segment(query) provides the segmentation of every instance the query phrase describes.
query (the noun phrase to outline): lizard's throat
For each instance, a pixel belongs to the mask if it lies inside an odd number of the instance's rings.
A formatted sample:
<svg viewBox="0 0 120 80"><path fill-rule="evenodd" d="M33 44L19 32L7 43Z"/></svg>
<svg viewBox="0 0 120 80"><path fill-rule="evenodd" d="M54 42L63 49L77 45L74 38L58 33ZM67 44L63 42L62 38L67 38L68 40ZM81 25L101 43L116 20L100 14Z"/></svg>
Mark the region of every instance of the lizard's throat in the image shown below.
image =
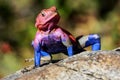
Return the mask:
<svg viewBox="0 0 120 80"><path fill-rule="evenodd" d="M54 23L47 23L43 25L42 24L40 28L40 25L39 28L38 26L39 30L46 31L52 31L50 30L54 29L55 26Z"/></svg>

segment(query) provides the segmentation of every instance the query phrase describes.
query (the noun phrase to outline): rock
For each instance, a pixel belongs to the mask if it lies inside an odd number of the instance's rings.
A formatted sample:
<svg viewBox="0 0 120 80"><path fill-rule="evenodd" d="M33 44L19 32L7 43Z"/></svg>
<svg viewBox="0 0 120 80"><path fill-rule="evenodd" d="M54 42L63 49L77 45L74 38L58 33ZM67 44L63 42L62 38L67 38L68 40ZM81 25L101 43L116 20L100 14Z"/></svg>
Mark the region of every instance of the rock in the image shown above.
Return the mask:
<svg viewBox="0 0 120 80"><path fill-rule="evenodd" d="M81 53L65 59L60 61L56 63L51 63L42 67L37 68L35 69L30 70L32 71L21 72L21 70L2 79L3 80L120 80L120 51L86 51Z"/></svg>

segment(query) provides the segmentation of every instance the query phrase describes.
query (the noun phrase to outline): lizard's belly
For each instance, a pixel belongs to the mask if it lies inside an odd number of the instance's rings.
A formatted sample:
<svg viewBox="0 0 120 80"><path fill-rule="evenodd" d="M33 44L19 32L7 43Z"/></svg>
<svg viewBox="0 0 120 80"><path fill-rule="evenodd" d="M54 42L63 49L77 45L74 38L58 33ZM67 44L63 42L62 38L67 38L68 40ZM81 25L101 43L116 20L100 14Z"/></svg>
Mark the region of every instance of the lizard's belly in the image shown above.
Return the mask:
<svg viewBox="0 0 120 80"><path fill-rule="evenodd" d="M45 51L49 53L56 54L54 53L65 52L63 53L67 52L67 48L63 45L60 38L55 36L49 36L45 37L42 39L41 48L44 52Z"/></svg>

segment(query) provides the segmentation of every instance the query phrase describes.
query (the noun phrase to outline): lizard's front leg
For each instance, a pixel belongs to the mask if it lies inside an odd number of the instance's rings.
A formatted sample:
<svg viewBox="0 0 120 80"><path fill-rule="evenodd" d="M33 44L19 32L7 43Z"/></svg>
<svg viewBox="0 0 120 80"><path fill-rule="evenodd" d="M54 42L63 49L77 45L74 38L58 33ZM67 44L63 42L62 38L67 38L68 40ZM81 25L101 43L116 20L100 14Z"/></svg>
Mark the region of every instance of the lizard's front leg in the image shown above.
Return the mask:
<svg viewBox="0 0 120 80"><path fill-rule="evenodd" d="M68 57L69 56L73 56L73 47L74 46L71 45L67 46Z"/></svg>
<svg viewBox="0 0 120 80"><path fill-rule="evenodd" d="M68 57L69 56L73 56L73 46L67 34L62 34L61 37L62 42L67 48Z"/></svg>
<svg viewBox="0 0 120 80"><path fill-rule="evenodd" d="M35 67L40 67L41 64L41 59L43 62L46 62L47 61L47 62L50 61L52 57L49 55L49 53L45 52L45 51L41 50L41 44L37 44L35 45L33 44L33 47L34 47L34 65L35 65ZM33 43L33 42L32 42Z"/></svg>
<svg viewBox="0 0 120 80"><path fill-rule="evenodd" d="M40 67L41 54L40 50L40 46L39 45L35 47L34 48L34 63L35 67Z"/></svg>

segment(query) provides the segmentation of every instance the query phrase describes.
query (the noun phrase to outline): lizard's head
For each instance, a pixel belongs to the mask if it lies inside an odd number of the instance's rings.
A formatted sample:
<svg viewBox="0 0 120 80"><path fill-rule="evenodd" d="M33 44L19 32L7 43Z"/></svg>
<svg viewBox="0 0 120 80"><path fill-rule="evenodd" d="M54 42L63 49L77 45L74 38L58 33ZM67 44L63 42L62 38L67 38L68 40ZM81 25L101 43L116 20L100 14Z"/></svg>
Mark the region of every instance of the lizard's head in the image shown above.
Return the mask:
<svg viewBox="0 0 120 80"><path fill-rule="evenodd" d="M42 30L46 29L46 30L51 27L57 24L60 18L59 13L57 11L56 7L54 6L52 7L51 7L47 9L43 9L38 15L36 19L35 27L36 27L41 30L44 29Z"/></svg>

